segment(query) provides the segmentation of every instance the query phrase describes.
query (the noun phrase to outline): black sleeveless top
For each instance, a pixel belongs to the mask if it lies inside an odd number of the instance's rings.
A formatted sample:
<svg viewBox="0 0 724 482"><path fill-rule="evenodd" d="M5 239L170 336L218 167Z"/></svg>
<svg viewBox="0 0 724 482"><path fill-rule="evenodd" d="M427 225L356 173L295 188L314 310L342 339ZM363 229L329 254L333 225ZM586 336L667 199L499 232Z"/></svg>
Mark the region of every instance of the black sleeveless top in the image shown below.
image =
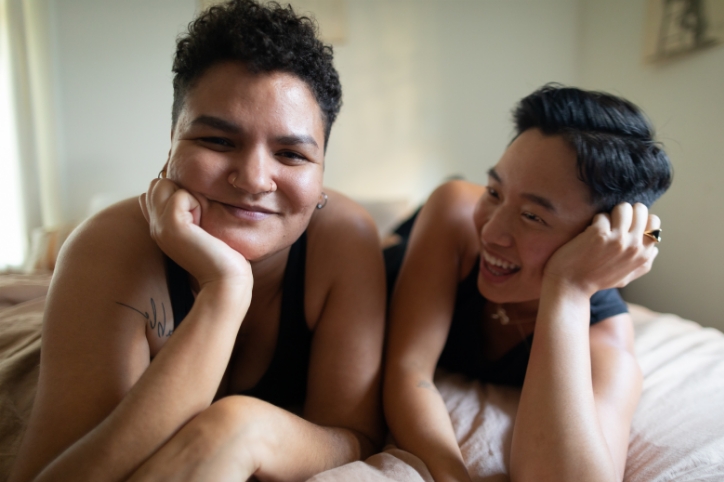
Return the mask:
<svg viewBox="0 0 724 482"><path fill-rule="evenodd" d="M479 257L473 268L463 281L458 284L452 321L446 342L438 362L437 366L456 373L460 373L483 382L520 387L523 383L529 359L529 348L532 342L533 335L531 335L503 355L500 359L493 361L487 360L483 354L483 333L482 329L483 311L487 301L478 290L477 283L479 264ZM590 324L593 324L612 316L627 312L627 307L616 288L595 293L590 300L591 310ZM388 292L390 296L400 270L407 245L408 230L401 233L397 231L403 238L402 242L384 250ZM407 226L411 227L410 219L397 230Z"/></svg>
<svg viewBox="0 0 724 482"><path fill-rule="evenodd" d="M278 336L273 357L266 372L255 386L239 394L256 397L281 407L302 407L306 397L307 379L312 336L307 324L304 311L304 290L306 251L306 231L290 248L284 276ZM190 311L194 301L188 273L167 256L166 264L168 285L174 317L174 326L176 329Z"/></svg>
<svg viewBox="0 0 724 482"><path fill-rule="evenodd" d="M492 361L483 357L483 336L482 327L483 311L487 300L480 294L477 284L480 263L478 259L468 276L458 285L453 316L447 340L437 366L452 372L461 373L484 382L521 387L523 383L529 360L529 350L532 343L533 334L527 337L497 360ZM610 317L627 312L627 307L616 288L596 292L590 299L590 321L591 325Z"/></svg>

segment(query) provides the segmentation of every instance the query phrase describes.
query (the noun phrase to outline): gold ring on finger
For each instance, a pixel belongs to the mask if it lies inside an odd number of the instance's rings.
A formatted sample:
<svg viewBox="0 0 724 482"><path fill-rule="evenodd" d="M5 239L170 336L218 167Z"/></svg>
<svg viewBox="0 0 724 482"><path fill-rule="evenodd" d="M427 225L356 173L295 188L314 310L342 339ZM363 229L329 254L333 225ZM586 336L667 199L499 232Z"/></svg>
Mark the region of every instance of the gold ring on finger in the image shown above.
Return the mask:
<svg viewBox="0 0 724 482"><path fill-rule="evenodd" d="M657 243L661 243L661 231L663 231L659 228L660 229L656 229L645 231L644 236L648 237L653 240Z"/></svg>

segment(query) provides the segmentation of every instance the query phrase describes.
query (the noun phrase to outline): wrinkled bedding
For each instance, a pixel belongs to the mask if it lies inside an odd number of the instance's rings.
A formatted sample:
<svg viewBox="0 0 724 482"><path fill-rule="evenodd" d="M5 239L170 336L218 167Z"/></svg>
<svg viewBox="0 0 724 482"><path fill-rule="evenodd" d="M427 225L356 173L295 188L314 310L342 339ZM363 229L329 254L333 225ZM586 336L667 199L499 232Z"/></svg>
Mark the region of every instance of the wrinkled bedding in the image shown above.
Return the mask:
<svg viewBox="0 0 724 482"><path fill-rule="evenodd" d="M643 393L633 421L625 478L629 482L670 481L724 481L724 334L670 314L659 314L637 305L630 305L636 331L636 350L644 376ZM40 346L40 330L50 276L46 275L0 275L0 480L5 480L31 407L37 381ZM511 388L480 384L456 375L439 372L436 377L437 385L446 402L466 464L475 481L506 481L512 427L517 407L519 391ZM312 482L348 481L352 482L433 481L424 464L416 456L395 447L392 440L384 450L366 460L349 464L313 477Z"/></svg>

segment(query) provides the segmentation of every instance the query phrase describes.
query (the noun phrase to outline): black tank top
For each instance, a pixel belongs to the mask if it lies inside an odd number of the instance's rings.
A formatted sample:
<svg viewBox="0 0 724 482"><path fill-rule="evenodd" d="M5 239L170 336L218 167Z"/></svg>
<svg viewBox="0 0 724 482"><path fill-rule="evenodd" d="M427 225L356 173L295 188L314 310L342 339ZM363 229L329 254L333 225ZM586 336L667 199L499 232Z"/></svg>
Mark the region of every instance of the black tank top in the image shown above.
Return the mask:
<svg viewBox="0 0 724 482"><path fill-rule="evenodd" d="M485 382L519 387L523 385L529 359L529 348L532 342L532 334L503 355L500 359L493 361L487 360L483 354L483 336L482 327L483 311L487 300L478 292L477 281L480 263L478 258L473 268L463 281L458 284L452 321L444 348L436 366ZM590 299L591 313L590 323L594 324L609 317L627 312L627 307L616 288L598 292ZM384 250L384 254L389 300L402 264L407 245L410 229L404 232L395 231L403 238L401 242ZM417 213L403 224L398 230L414 223Z"/></svg>
<svg viewBox="0 0 724 482"><path fill-rule="evenodd" d="M240 393L261 399L281 407L302 407L306 397L307 380L312 334L308 327L304 311L304 288L306 256L306 231L290 248L284 276L278 336L273 358L266 372L255 386ZM168 287L174 316L174 326L176 329L190 311L194 301L188 273L167 256L166 266Z"/></svg>
<svg viewBox="0 0 724 482"><path fill-rule="evenodd" d="M532 343L533 333L496 360L492 361L485 358L483 354L483 336L482 327L483 311L487 300L478 292L477 281L480 264L478 259L468 276L458 285L452 321L446 342L437 365L451 372L461 373L484 382L521 387L524 381L529 359L529 349ZM627 312L627 307L616 288L596 292L590 299L590 324L592 325L612 316Z"/></svg>

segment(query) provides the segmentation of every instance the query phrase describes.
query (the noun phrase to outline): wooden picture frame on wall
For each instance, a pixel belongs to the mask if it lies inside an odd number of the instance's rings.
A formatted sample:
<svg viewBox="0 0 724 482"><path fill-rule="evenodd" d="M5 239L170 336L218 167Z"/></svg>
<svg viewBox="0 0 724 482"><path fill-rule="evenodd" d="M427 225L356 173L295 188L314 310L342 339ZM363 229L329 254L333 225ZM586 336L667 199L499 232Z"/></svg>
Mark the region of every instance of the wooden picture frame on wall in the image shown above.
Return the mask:
<svg viewBox="0 0 724 482"><path fill-rule="evenodd" d="M724 42L724 0L648 0L647 5L644 46L643 55L645 62L657 62L685 55L689 53L711 47Z"/></svg>

